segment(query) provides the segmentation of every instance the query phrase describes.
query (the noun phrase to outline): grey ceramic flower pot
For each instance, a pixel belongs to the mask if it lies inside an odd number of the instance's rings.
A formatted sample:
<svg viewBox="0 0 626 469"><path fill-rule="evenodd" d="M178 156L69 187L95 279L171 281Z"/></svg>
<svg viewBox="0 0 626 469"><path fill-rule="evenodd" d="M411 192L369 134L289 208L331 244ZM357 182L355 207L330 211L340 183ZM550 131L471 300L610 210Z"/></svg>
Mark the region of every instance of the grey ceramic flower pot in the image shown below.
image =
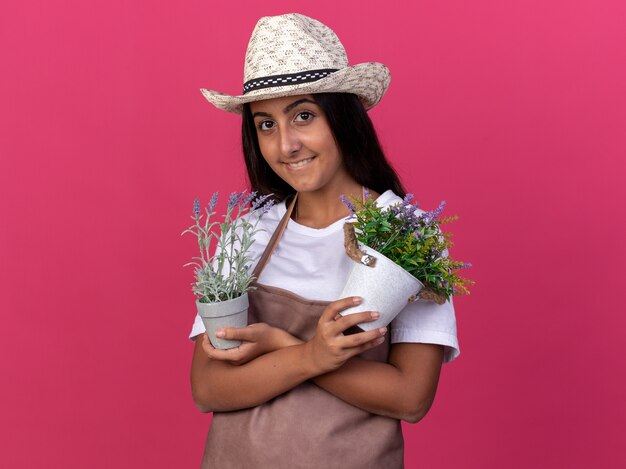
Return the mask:
<svg viewBox="0 0 626 469"><path fill-rule="evenodd" d="M339 298L358 296L362 298L361 304L343 311L342 316L365 311L376 311L380 313L380 318L375 321L362 323L357 326L363 330L370 330L386 326L392 321L407 304L415 300L417 295L424 287L422 283L399 266L389 259L370 247L360 244L360 250L377 259L373 267L368 266L361 262L354 261L352 269L348 277L347 282Z"/></svg>
<svg viewBox="0 0 626 469"><path fill-rule="evenodd" d="M246 293L235 299L214 303L204 303L196 302L198 313L201 317L211 343L217 349L227 349L236 347L241 345L241 341L221 339L216 337L215 333L219 328L228 327L246 327L248 322L248 309L249 303L248 298L248 294Z"/></svg>

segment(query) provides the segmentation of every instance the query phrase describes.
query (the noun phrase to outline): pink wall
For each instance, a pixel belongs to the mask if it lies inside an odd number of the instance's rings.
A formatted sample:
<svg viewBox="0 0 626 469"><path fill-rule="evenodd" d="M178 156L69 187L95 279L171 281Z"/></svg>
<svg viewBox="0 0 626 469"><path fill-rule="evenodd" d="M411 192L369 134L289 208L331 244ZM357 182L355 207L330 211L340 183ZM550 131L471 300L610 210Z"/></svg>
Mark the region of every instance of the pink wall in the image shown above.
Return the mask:
<svg viewBox="0 0 626 469"><path fill-rule="evenodd" d="M624 467L623 437L626 432L626 375L622 359L626 320L619 296L623 287L626 129L626 3L619 1L458 1L384 2L338 1L210 2L30 0L3 4L0 13L0 283L2 290L0 467L15 468L197 468L210 418L196 411L189 393L188 374L192 345L186 338L194 315L190 270L181 267L194 252L193 240L181 238L194 197L241 188L244 182L238 137L239 119L212 108L200 95L200 86L237 93L241 86L243 55L251 29L260 16L297 10L330 24L344 41L352 63L373 60L387 63L394 76L388 94L372 114L388 154L423 207L432 208L443 198L461 220L450 227L458 243L453 254L476 265L467 273L478 282L471 297L456 300L462 356L444 369L435 405L422 423L406 427L407 467L441 468Z"/></svg>

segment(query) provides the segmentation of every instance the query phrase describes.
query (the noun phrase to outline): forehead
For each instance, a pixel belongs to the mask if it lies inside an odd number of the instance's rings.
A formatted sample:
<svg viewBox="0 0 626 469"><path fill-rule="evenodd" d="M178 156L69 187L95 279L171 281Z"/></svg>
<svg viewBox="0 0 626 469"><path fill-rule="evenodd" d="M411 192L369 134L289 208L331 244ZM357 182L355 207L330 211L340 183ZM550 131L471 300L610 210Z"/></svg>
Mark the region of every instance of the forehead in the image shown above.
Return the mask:
<svg viewBox="0 0 626 469"><path fill-rule="evenodd" d="M309 94L305 94L303 95L298 95L282 97L252 102L250 104L250 108L253 114L256 112L266 112L272 114L281 111L291 104L304 99L308 99L315 102L313 95Z"/></svg>

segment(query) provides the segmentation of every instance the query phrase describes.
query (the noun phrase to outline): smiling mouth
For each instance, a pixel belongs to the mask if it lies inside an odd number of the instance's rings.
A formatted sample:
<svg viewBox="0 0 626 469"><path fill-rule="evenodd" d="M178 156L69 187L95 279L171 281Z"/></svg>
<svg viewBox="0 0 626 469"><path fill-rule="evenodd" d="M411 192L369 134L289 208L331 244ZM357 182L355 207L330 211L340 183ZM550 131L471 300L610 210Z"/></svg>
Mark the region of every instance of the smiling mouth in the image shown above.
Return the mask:
<svg viewBox="0 0 626 469"><path fill-rule="evenodd" d="M291 169L297 169L305 166L312 162L315 157L311 157L294 163L286 163L287 167Z"/></svg>

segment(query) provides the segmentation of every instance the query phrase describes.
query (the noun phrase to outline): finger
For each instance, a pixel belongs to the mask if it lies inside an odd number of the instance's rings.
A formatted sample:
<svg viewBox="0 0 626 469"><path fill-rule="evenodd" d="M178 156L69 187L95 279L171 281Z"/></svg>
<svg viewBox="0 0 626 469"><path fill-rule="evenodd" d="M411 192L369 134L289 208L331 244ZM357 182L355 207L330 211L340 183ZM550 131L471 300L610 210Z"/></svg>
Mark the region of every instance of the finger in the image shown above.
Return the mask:
<svg viewBox="0 0 626 469"><path fill-rule="evenodd" d="M235 328L231 327L225 328L221 328L216 331L216 337L222 339L231 340L254 341L256 336L255 333L256 332L255 328L251 326L248 326L244 328Z"/></svg>
<svg viewBox="0 0 626 469"><path fill-rule="evenodd" d="M380 345L384 342L385 338L386 337L382 336L365 343L350 350L351 357L360 354L376 347Z"/></svg>
<svg viewBox="0 0 626 469"><path fill-rule="evenodd" d="M369 322L374 321L380 318L380 314L378 312L366 311L364 312L355 313L342 316L334 322L337 331L342 332L352 327L364 322Z"/></svg>
<svg viewBox="0 0 626 469"><path fill-rule="evenodd" d="M226 361L234 362L240 360L242 357L242 352L239 347L236 347L228 349L217 349L212 347L207 353L210 359Z"/></svg>
<svg viewBox="0 0 626 469"><path fill-rule="evenodd" d="M351 335L344 337L340 339L342 345L347 348L361 347L364 344L366 344L381 338L384 340L384 337L387 331L386 327L380 328Z"/></svg>
<svg viewBox="0 0 626 469"><path fill-rule="evenodd" d="M333 321L336 315L342 311L354 306L361 304L362 301L360 297L348 297L333 302L328 305L325 309L320 318L320 322L329 322Z"/></svg>
<svg viewBox="0 0 626 469"><path fill-rule="evenodd" d="M213 359L222 360L226 360L231 361L240 359L242 354L238 346L230 349L218 349L213 346L208 336L208 333L204 333L202 339L202 345L203 349L209 358Z"/></svg>

